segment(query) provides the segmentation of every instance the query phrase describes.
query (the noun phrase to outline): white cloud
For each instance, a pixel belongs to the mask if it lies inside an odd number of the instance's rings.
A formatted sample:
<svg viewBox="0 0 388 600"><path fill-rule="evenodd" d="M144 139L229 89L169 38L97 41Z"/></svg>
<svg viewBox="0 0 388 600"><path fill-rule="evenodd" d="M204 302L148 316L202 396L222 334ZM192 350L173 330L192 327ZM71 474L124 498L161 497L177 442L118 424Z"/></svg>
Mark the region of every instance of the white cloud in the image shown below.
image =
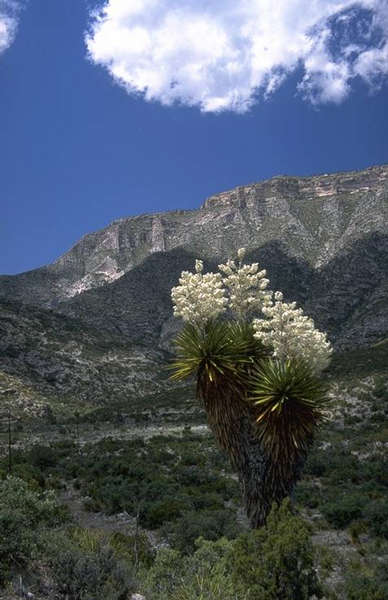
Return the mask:
<svg viewBox="0 0 388 600"><path fill-rule="evenodd" d="M11 44L13 40L16 31L17 23L16 16L16 12L18 8L18 4L13 0L0 0L0 54L8 48Z"/></svg>
<svg viewBox="0 0 388 600"><path fill-rule="evenodd" d="M262 96L266 98L275 92L288 75L300 67L304 72L298 86L299 92L312 102L340 102L350 93L353 79L358 76L374 87L388 74L388 0L289 0L141 0L106 0L103 8L93 15L90 30L86 36L88 55L92 61L106 67L115 80L132 94L143 94L146 100L170 105L176 102L191 106L199 106L202 111L215 112L226 110L245 112Z"/></svg>

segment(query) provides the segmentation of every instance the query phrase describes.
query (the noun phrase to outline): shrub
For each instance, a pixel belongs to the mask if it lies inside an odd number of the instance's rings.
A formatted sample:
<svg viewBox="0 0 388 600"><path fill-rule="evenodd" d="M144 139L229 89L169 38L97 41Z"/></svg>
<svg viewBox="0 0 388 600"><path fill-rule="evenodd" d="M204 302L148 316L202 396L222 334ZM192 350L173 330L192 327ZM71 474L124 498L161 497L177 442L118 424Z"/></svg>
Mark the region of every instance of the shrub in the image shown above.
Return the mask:
<svg viewBox="0 0 388 600"><path fill-rule="evenodd" d="M309 529L303 520L291 513L289 501L285 500L280 507L273 506L265 527L250 532L239 537L233 544L233 550L229 559L229 563L233 579L236 585L245 587L247 600L307 600L313 595L321 599L322 593L314 565L314 550L311 542Z"/></svg>
<svg viewBox="0 0 388 600"><path fill-rule="evenodd" d="M147 510L142 514L141 524L148 528L153 529L159 528L163 523L174 520L181 516L186 507L184 502L179 499L169 498L154 503L147 507Z"/></svg>
<svg viewBox="0 0 388 600"><path fill-rule="evenodd" d="M146 594L147 600L166 600L170 597L181 581L183 568L181 554L176 550L169 548L161 548L157 553L154 563L150 569L148 569L144 577L143 590Z"/></svg>
<svg viewBox="0 0 388 600"><path fill-rule="evenodd" d="M168 523L161 529L172 546L185 554L193 552L195 548L195 540L200 537L205 537L209 540L216 540L221 537L227 537L231 538L237 535L239 532L234 511L227 509L221 510L189 511L183 514L181 518L172 523Z"/></svg>
<svg viewBox="0 0 388 600"><path fill-rule="evenodd" d="M322 505L321 509L324 516L330 523L339 528L343 528L349 525L354 520L359 519L362 515L364 505L368 502L368 497L358 493L348 493L337 496L338 498Z"/></svg>
<svg viewBox="0 0 388 600"><path fill-rule="evenodd" d="M3 584L13 567L25 565L32 556L37 552L39 544L39 533L43 527L52 527L64 521L68 516L67 511L57 503L52 492L41 493L33 489L24 481L15 477L10 477L0 482L0 584Z"/></svg>
<svg viewBox="0 0 388 600"><path fill-rule="evenodd" d="M320 490L317 486L303 480L298 483L295 489L294 496L295 500L299 503L310 508L317 508L320 503Z"/></svg>
<svg viewBox="0 0 388 600"><path fill-rule="evenodd" d="M200 485L212 483L216 478L216 476L205 470L200 466L192 464L185 465L183 464L178 466L175 472L177 480L181 485L185 485L189 486L194 485Z"/></svg>
<svg viewBox="0 0 388 600"><path fill-rule="evenodd" d="M382 376L378 376L380 377L375 377L374 387L373 392L374 396L380 399L388 399L388 383L387 379Z"/></svg>
<svg viewBox="0 0 388 600"><path fill-rule="evenodd" d="M43 489L46 485L46 481L44 476L40 469L29 464L25 463L16 463L13 467L13 475L18 478L22 479L28 483L31 488L39 488Z"/></svg>
<svg viewBox="0 0 388 600"><path fill-rule="evenodd" d="M31 464L36 467L40 469L46 469L50 467L54 467L57 463L58 458L56 453L54 449L50 447L41 445L36 445L31 448L29 454L28 459Z"/></svg>
<svg viewBox="0 0 388 600"><path fill-rule="evenodd" d="M129 593L135 589L133 571L124 561L117 559L114 549L109 546L103 538L98 535L78 531L72 538L62 532L52 532L46 539L46 559L59 597L68 600L95 600L100 597L106 600L126 600Z"/></svg>
<svg viewBox="0 0 388 600"><path fill-rule="evenodd" d="M388 568L386 563L380 565L375 568L368 568L358 563L354 563L346 574L344 590L346 596L346 600L386 600L388 597Z"/></svg>
<svg viewBox="0 0 388 600"><path fill-rule="evenodd" d="M144 584L144 592L148 600L207 600L236 600L235 588L227 571L225 556L230 548L230 542L224 538L212 543L200 538L196 544L197 549L194 555L185 557L175 550L163 548L158 553L154 564L147 573Z"/></svg>
<svg viewBox="0 0 388 600"><path fill-rule="evenodd" d="M110 538L110 545L118 557L124 559L132 564L141 564L146 567L150 567L154 559L154 551L150 542L144 532L140 531L136 534L132 535L126 535L116 531Z"/></svg>
<svg viewBox="0 0 388 600"><path fill-rule="evenodd" d="M198 539L195 544L196 550L192 555L185 556L173 549L163 549L158 552L154 565L150 568L145 579L144 591L148 600L220 600L309 600L314 594L316 598L322 598L322 591L318 582L314 561L314 551L310 538L309 529L301 519L291 514L288 502L284 502L280 508L274 507L269 515L266 527L248 532L231 541L224 538L213 541Z"/></svg>
<svg viewBox="0 0 388 600"><path fill-rule="evenodd" d="M203 599L210 600L234 600L238 597L246 597L244 596L237 596L238 591L232 580L226 558L231 548L231 543L223 537L215 542L211 542L201 538L196 543L197 549L194 555L186 558L183 562L183 571L184 575L182 583L177 587L172 596L172 600L199 600Z"/></svg>
<svg viewBox="0 0 388 600"><path fill-rule="evenodd" d="M206 509L213 510L221 510L224 508L224 504L222 496L214 492L208 492L196 487L189 487L184 489L184 495L187 504L191 505L193 509L197 511ZM182 494L183 497L183 491Z"/></svg>
<svg viewBox="0 0 388 600"><path fill-rule="evenodd" d="M388 539L388 504L386 499L374 501L368 504L367 505L364 510L364 515L370 528L375 535L384 537Z"/></svg>
<svg viewBox="0 0 388 600"><path fill-rule="evenodd" d="M326 474L328 464L327 461L327 457L325 457L324 453L319 451L315 450L308 456L305 467L305 473L310 474L316 477L322 476Z"/></svg>

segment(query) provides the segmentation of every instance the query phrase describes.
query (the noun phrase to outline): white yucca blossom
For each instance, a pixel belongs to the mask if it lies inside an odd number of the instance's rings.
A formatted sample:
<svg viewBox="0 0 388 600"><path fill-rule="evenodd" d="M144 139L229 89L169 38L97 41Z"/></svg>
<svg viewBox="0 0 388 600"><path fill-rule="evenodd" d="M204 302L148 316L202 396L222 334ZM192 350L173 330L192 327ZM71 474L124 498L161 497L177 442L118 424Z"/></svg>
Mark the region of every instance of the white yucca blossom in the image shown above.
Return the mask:
<svg viewBox="0 0 388 600"><path fill-rule="evenodd" d="M234 260L229 260L224 264L220 264L218 267L223 274L223 283L228 292L229 308L236 314L238 318L246 318L250 314L259 312L271 302L271 294L267 288L270 281L265 278L266 274L266 270L259 270L259 265L256 263L243 265L243 261L245 254L245 248L240 248L237 253L239 261L237 265Z"/></svg>
<svg viewBox="0 0 388 600"><path fill-rule="evenodd" d="M211 273L203 274L203 262L196 259L195 269L196 273L191 273L187 271L183 271L179 280L179 285L173 288L171 294L174 307L174 315L183 319L184 321L199 325L204 323L209 319L215 318L225 311L227 302L220 273Z"/></svg>
<svg viewBox="0 0 388 600"><path fill-rule="evenodd" d="M261 340L263 344L273 349L273 356L281 360L303 360L318 374L329 364L332 351L330 343L327 339L325 334L316 329L312 319L304 315L302 308L296 308L296 302L284 303L282 292L276 292L271 304L263 307L262 312L266 318L254 319L253 324L255 332L255 337Z"/></svg>
<svg viewBox="0 0 388 600"><path fill-rule="evenodd" d="M272 293L268 288L269 280L265 277L266 271L260 270L257 263L243 265L245 249L241 248L238 252L238 263L232 260L218 266L221 273L211 273L203 274L203 261L197 260L195 264L195 273L182 272L178 285L172 289L172 298L174 306L174 315L194 324L200 325L224 312L228 308L232 310L238 318L248 318L253 312L261 312L263 317L252 320L256 336L266 346L272 348L273 356L281 360L302 360L310 365L315 372L319 373L329 364L332 348L324 333L315 328L313 320L303 314L302 308L297 308L295 302L285 303L281 292Z"/></svg>

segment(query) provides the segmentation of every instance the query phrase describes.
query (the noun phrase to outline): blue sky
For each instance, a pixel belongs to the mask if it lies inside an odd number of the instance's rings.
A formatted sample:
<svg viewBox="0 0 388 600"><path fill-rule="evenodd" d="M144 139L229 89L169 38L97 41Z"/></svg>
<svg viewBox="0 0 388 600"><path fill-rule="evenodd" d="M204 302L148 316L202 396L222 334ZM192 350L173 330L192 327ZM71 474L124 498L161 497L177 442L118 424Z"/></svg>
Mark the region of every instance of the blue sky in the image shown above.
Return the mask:
<svg viewBox="0 0 388 600"><path fill-rule="evenodd" d="M239 3L231 0L111 0L99 3L88 0L0 0L0 175L2 218L0 224L0 273L16 273L50 263L85 234L103 227L116 218L150 212L198 207L208 195L280 174L302 175L364 168L388 162L388 0L368 0L358 3L334 0L243 0Z"/></svg>

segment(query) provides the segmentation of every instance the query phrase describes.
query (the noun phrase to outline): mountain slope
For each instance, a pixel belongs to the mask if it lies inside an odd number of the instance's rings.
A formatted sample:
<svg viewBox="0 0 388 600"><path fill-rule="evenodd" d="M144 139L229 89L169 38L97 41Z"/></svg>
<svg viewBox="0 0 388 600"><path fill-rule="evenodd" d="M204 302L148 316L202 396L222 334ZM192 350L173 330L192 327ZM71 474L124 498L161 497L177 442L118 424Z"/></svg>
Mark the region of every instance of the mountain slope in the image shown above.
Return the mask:
<svg viewBox="0 0 388 600"><path fill-rule="evenodd" d="M283 243L286 254L308 264L315 269L325 266L340 252L359 239L376 232L388 234L388 165L357 172L342 173L303 178L282 176L266 181L241 187L209 197L199 210L177 211L120 219L102 230L85 236L69 251L52 264L20 275L0 277L0 296L44 306L52 306L83 291L111 283L141 264L152 254L182 248L187 252L217 262L234 253L238 247L245 246L249 251L275 241Z"/></svg>
<svg viewBox="0 0 388 600"><path fill-rule="evenodd" d="M166 354L132 342L127 338L94 328L74 319L57 314L50 310L33 307L14 302L0 302L0 388L17 389L19 401L17 405L21 412L46 405L54 405L65 413L77 406L83 410L91 407L130 402L133 397L138 398L172 389L171 382L167 381L167 374L165 367L167 360ZM19 400L24 397L25 402Z"/></svg>
<svg viewBox="0 0 388 600"><path fill-rule="evenodd" d="M204 258L206 270L213 270L241 246L247 247L247 262L257 261L267 270L273 290L282 290L287 300L296 300L315 320L318 327L327 331L337 350L351 349L380 343L388 338L388 165L357 172L323 175L307 178L277 177L266 182L241 187L209 198L200 209L122 219L100 231L86 236L52 265L14 276L0 276L0 388L18 387L21 396L42 404L56 402L66 407L81 404L86 407L112 401L123 402L172 389L165 370L172 337L181 325L173 318L170 291L177 284L181 270L192 270L196 258Z"/></svg>

